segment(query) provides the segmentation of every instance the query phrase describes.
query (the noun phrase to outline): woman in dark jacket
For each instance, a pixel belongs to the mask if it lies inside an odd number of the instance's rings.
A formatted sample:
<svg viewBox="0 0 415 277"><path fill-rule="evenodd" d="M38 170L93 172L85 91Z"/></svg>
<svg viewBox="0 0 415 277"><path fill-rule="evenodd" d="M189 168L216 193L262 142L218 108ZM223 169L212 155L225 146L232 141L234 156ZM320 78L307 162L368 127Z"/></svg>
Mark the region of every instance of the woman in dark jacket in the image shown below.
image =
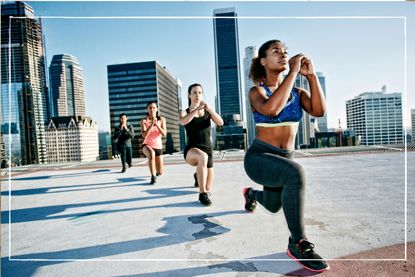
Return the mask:
<svg viewBox="0 0 415 277"><path fill-rule="evenodd" d="M117 151L120 153L122 165L122 173L126 172L126 163L130 168L132 165L132 146L131 141L134 137L134 129L132 125L128 125L127 121L127 117L125 113L121 113L119 117L120 124L115 129L113 137L113 140L116 145Z"/></svg>

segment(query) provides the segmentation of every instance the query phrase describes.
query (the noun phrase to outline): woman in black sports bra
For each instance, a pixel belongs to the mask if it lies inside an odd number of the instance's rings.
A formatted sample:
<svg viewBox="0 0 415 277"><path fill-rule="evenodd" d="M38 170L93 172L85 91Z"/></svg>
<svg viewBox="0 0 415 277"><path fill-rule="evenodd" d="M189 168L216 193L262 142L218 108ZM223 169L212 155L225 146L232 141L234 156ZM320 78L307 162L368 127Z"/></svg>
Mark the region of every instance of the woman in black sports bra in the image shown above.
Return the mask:
<svg viewBox="0 0 415 277"><path fill-rule="evenodd" d="M197 166L196 173L196 180L198 184L200 193L199 196L199 200L203 205L207 206L211 205L211 201L209 197L213 179L213 163L212 159L213 149L211 139L211 119L217 126L223 126L223 119L206 103L203 100L203 90L201 85L196 83L189 86L188 90L189 106L185 111L181 111L179 117L180 124L185 126L188 140L188 144L184 150L184 157L187 163L193 166Z"/></svg>

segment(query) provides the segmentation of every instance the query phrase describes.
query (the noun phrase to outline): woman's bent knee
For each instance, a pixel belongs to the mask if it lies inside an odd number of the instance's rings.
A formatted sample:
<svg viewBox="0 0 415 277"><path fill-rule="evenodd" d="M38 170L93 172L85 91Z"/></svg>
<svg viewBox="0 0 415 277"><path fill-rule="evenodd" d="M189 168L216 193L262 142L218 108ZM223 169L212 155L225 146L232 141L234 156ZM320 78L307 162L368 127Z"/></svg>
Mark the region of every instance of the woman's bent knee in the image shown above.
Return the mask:
<svg viewBox="0 0 415 277"><path fill-rule="evenodd" d="M208 155L205 153L201 153L198 158L198 164L201 164L206 167L208 162Z"/></svg>
<svg viewBox="0 0 415 277"><path fill-rule="evenodd" d="M281 208L280 204L279 206L275 205L267 205L266 208L269 212L273 213L277 213Z"/></svg>
<svg viewBox="0 0 415 277"><path fill-rule="evenodd" d="M304 170L302 166L296 163L294 163L292 167L288 170L287 175L288 178L291 179L291 182L299 185L304 186L305 182L305 174Z"/></svg>

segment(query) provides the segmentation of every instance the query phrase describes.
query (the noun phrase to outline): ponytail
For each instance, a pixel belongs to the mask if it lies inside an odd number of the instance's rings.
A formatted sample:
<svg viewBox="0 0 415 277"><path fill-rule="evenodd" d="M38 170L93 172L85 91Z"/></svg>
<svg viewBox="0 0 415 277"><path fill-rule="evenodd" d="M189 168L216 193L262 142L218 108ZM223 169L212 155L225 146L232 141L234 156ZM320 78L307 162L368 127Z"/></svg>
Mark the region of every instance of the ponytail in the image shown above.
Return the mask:
<svg viewBox="0 0 415 277"><path fill-rule="evenodd" d="M261 65L259 56L255 58L253 58L252 61L250 69L249 78L256 84L260 84L265 79L266 75L265 69L264 66Z"/></svg>

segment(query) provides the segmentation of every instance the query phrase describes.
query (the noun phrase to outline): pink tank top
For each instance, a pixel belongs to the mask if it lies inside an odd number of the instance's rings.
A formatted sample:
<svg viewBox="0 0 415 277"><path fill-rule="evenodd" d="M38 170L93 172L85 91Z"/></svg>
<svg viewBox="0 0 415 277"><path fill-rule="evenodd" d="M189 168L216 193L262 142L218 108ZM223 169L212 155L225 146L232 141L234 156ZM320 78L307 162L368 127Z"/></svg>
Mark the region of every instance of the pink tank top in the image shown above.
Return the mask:
<svg viewBox="0 0 415 277"><path fill-rule="evenodd" d="M156 126L152 126L149 132L145 138L143 142L143 144L144 144L154 149L162 149L162 138L161 140L162 135L158 128ZM148 131L149 129L151 124L151 120L146 119L144 122L144 124L147 128Z"/></svg>

